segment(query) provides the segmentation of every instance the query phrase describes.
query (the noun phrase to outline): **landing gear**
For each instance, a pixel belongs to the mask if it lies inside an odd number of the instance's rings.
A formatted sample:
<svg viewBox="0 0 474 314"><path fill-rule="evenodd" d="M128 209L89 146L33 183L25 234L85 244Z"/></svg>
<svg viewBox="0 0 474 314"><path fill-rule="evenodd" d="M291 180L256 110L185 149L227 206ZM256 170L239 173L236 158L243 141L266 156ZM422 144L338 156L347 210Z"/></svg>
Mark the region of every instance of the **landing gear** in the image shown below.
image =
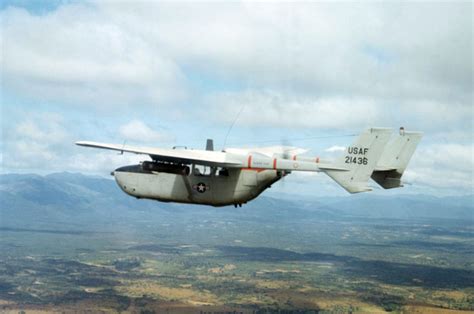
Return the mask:
<svg viewBox="0 0 474 314"><path fill-rule="evenodd" d="M235 208L240 207L242 207L242 203L237 203L239 204L235 203L234 206Z"/></svg>

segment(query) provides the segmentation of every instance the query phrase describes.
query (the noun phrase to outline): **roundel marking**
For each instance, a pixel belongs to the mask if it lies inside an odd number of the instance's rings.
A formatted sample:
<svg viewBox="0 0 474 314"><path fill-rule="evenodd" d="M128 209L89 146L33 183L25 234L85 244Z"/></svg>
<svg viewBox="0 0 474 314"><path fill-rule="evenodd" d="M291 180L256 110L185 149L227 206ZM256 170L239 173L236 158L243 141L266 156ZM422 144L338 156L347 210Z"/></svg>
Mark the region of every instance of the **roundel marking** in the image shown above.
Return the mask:
<svg viewBox="0 0 474 314"><path fill-rule="evenodd" d="M195 185L195 190L196 188L197 192L202 193L206 192L206 191L208 188L205 183L201 182L199 182L199 183Z"/></svg>

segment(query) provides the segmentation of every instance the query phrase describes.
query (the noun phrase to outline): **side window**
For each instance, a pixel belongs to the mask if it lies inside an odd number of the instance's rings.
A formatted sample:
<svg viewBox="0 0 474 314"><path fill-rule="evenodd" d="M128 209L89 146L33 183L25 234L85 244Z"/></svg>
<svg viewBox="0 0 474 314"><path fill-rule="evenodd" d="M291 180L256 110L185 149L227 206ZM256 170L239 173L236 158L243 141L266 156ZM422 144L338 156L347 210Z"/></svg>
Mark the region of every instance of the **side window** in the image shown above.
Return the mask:
<svg viewBox="0 0 474 314"><path fill-rule="evenodd" d="M210 176L212 172L211 169L212 168L208 166L198 165L193 165L193 174L196 176Z"/></svg>
<svg viewBox="0 0 474 314"><path fill-rule="evenodd" d="M227 168L223 168L219 167L217 170L217 174L218 176L227 177L229 176L229 172Z"/></svg>
<svg viewBox="0 0 474 314"><path fill-rule="evenodd" d="M196 165L196 164L192 166L192 171L193 175L198 176L214 176L227 177L229 176L229 172L227 168L219 167L212 167L201 165Z"/></svg>

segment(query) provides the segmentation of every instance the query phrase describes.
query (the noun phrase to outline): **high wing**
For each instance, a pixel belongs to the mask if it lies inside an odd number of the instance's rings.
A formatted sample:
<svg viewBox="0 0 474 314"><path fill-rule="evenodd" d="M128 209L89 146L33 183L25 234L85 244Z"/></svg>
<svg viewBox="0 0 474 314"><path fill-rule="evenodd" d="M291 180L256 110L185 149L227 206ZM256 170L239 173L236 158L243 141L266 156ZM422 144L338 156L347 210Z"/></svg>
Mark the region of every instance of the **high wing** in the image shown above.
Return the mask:
<svg viewBox="0 0 474 314"><path fill-rule="evenodd" d="M284 158L286 156L294 156L302 154L308 152L308 150L301 148L289 146L269 146L271 147L248 148L226 148L225 151L232 154L242 155L257 154L272 158L276 157L280 158Z"/></svg>
<svg viewBox="0 0 474 314"><path fill-rule="evenodd" d="M242 161L233 158L228 154L224 152L200 150L176 149L168 149L148 147L139 147L126 145L101 143L86 141L79 141L74 144L81 146L113 150L132 153L149 155L154 160L186 164L195 163L209 166L230 167L242 167Z"/></svg>

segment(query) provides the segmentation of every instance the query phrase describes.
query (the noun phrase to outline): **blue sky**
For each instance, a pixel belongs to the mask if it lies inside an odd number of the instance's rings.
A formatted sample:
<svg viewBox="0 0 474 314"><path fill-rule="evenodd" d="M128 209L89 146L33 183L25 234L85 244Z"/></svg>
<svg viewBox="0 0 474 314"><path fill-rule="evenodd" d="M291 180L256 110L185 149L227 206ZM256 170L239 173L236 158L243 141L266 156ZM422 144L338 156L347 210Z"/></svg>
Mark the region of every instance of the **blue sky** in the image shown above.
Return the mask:
<svg viewBox="0 0 474 314"><path fill-rule="evenodd" d="M139 161L135 155L119 156L111 152L94 151L73 146L75 140L91 140L167 147L177 145L203 147L208 136L214 138L216 147L221 148L228 128L243 105L243 110L228 139L228 145L274 145L280 142L310 148L312 155L333 156L327 148L349 145L354 137L346 136L371 126L404 127L425 132L425 136L405 176L412 185L400 191L383 193L472 194L473 175L472 6L470 2L440 3L306 3L254 2L201 3L185 2L5 1L1 3L2 71L1 98L2 115L1 142L2 172L38 172L71 171L104 175L120 165ZM284 187L278 186L272 193L297 192L303 195L344 195L340 188L322 175L297 174L287 178Z"/></svg>

